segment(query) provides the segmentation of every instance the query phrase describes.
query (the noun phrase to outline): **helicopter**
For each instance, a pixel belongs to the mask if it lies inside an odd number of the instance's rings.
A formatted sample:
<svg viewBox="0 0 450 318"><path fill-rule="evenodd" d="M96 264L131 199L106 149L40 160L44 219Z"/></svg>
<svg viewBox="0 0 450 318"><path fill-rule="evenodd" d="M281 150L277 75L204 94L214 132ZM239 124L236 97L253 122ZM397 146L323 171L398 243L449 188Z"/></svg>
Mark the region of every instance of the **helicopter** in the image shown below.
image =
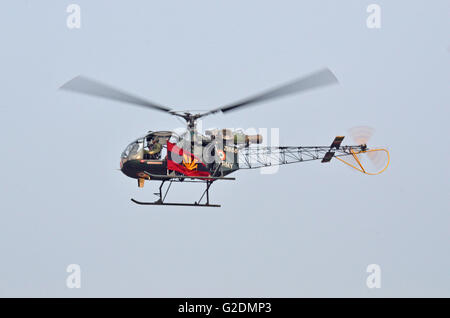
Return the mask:
<svg viewBox="0 0 450 318"><path fill-rule="evenodd" d="M59 89L126 103L162 112L183 119L187 125L183 134L172 131L149 131L143 136L136 139L127 146L120 156L120 170L128 177L137 179L138 187L143 188L145 181L160 181L159 191L154 194L159 198L155 201L146 202L130 199L135 203L141 205L158 205L208 207L218 207L222 205L210 203L210 187L215 181L236 180L229 175L241 169L252 169L310 161L319 160L323 163L328 163L334 158L365 174L374 175L385 171L389 163L389 152L384 148L368 149L367 142L372 132L367 129L358 129L354 135L357 145L341 146L344 136L336 136L329 146L263 146L261 134L248 135L241 130L223 129L206 130L204 134L197 130L197 121L202 118L217 113L225 114L276 98L307 91L338 83L337 78L327 67L295 80L240 100L210 110L194 113L187 111L177 111L169 107L147 100L84 76L78 76L62 85ZM192 203L167 202L166 197L173 182L187 182L204 183L206 187L200 198ZM363 162L364 153L372 162L378 163L379 169L370 172ZM384 154L387 160L380 160L380 154ZM163 192L166 181L168 185Z"/></svg>

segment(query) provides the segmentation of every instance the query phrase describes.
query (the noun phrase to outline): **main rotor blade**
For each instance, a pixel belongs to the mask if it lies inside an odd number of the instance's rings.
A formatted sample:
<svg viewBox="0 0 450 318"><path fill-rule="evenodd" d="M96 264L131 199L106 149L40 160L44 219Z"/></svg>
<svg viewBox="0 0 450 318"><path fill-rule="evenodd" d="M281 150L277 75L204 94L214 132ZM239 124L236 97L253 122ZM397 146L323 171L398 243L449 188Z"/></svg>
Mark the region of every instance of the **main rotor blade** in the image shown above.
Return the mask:
<svg viewBox="0 0 450 318"><path fill-rule="evenodd" d="M280 86L273 89L268 90L264 92L221 107L210 111L202 115L207 115L221 111L225 113L234 110L279 97L301 92L337 83L338 81L334 74L328 69L323 69L289 83Z"/></svg>
<svg viewBox="0 0 450 318"><path fill-rule="evenodd" d="M93 96L102 97L110 100L119 101L166 112L170 112L171 109L161 105L148 101L112 87L82 76L77 76L60 87L60 89L66 90L79 93Z"/></svg>

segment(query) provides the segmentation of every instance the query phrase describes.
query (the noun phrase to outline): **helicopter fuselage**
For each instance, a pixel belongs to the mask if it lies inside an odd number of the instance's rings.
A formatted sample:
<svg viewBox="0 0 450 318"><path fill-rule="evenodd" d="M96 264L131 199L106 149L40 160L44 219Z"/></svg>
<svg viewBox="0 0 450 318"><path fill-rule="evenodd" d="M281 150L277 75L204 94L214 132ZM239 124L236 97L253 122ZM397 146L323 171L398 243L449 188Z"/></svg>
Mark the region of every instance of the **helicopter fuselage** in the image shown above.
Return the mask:
<svg viewBox="0 0 450 318"><path fill-rule="evenodd" d="M191 134L185 134L181 137L170 131L148 132L145 136L138 139L128 145L121 155L120 169L127 177L138 179L140 188L146 180L153 180L162 181L177 178L183 181L186 176L195 177L223 177L239 169L237 147L235 143L248 143L262 140L261 136L251 136L234 134L230 134L229 142L224 142L223 130L216 130L205 136L195 133L194 143L191 139ZM156 142L159 146L157 152L151 152Z"/></svg>

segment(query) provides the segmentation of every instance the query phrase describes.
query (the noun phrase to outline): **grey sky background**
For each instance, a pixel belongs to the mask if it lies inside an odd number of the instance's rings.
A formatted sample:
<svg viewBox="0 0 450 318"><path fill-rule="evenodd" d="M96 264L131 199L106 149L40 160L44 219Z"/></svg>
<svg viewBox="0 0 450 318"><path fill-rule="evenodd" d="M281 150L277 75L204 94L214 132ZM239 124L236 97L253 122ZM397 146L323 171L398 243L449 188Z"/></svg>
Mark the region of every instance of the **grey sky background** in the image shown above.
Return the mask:
<svg viewBox="0 0 450 318"><path fill-rule="evenodd" d="M2 168L0 174L0 296L27 296L94 297L100 296L237 297L369 297L450 296L449 199L449 120L450 1L71 1L5 1L0 12L1 47L0 56ZM237 181L213 184L212 201L223 204L221 209L207 209L135 206L129 198L151 200L158 184L148 182L143 190L118 170L120 153L130 141L150 130L166 130L181 126L178 121L163 114L109 101L58 91L58 86L81 73L177 109L210 109L324 67L329 67L339 79L339 85L270 102L235 113L208 117L203 123L204 127L280 127L280 142L286 145L326 145L353 126L367 125L377 129L371 144L388 146L392 163L385 173L375 177L359 174L335 161L325 165L315 162L283 166L275 175L261 175L258 170L236 172ZM196 200L203 188L177 183L169 195L172 200ZM71 2L81 5L81 30L69 30L66 26L66 8ZM66 288L66 267L74 262L82 267L82 289ZM366 267L374 262L382 267L382 289L366 288ZM371 3L381 4L381 30L366 28L366 7Z"/></svg>

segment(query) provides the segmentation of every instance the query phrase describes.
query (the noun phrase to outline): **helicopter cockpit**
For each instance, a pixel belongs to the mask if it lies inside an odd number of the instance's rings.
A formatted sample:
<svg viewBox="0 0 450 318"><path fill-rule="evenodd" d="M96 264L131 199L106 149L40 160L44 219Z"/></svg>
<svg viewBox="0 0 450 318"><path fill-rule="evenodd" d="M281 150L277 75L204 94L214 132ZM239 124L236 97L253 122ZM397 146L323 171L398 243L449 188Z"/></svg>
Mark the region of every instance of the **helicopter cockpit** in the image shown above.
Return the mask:
<svg viewBox="0 0 450 318"><path fill-rule="evenodd" d="M164 160L167 155L167 140L176 143L179 141L179 136L173 132L169 131L161 131L155 132L149 131L146 135L142 137L137 139L128 145L121 155L122 161L135 160Z"/></svg>

